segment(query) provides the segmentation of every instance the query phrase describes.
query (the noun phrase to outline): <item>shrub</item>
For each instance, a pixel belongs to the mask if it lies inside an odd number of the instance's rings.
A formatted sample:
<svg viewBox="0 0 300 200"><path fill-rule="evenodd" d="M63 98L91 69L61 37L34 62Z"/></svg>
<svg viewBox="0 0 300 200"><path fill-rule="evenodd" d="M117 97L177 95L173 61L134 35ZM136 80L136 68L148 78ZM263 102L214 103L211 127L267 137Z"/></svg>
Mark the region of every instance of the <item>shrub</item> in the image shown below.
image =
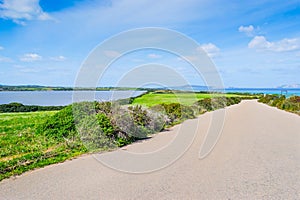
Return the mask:
<svg viewBox="0 0 300 200"><path fill-rule="evenodd" d="M108 116L110 116L112 113L113 108L117 106L117 104L113 104L110 102L95 102L95 109L97 113L103 113Z"/></svg>
<svg viewBox="0 0 300 200"><path fill-rule="evenodd" d="M186 119L190 119L195 118L194 110L189 106L182 105L179 103L173 103L167 104L163 103L152 107L150 108L154 111L164 113L166 114L168 118L164 120L167 125L169 125L175 124L182 121ZM161 117L163 118L163 114Z"/></svg>
<svg viewBox="0 0 300 200"><path fill-rule="evenodd" d="M64 108L66 106L46 106L28 105L24 105L20 103L12 102L14 103L4 104L0 105L0 113L15 112L26 112L43 111L60 110Z"/></svg>
<svg viewBox="0 0 300 200"><path fill-rule="evenodd" d="M113 148L116 146L114 140L111 138L107 136L113 133L113 129L110 125L110 124L104 116L106 115L89 115L80 121L77 125L78 132L80 133L80 137L82 141L87 148L92 151L99 150L104 150L108 149ZM98 122L104 122L104 124L101 123L100 127ZM98 120L100 119L101 121Z"/></svg>
<svg viewBox="0 0 300 200"><path fill-rule="evenodd" d="M110 138L114 138L115 134L114 136L115 131L113 126L112 125L110 120L106 115L102 113L98 113L96 116L98 124L99 124L101 130L104 134L106 136Z"/></svg>
<svg viewBox="0 0 300 200"><path fill-rule="evenodd" d="M55 138L60 140L64 138L68 138L73 137L76 135L76 129L74 121L73 112L72 106L70 105L58 112L54 115L47 118L44 123L41 123L37 128L37 132L41 134L45 134L47 136Z"/></svg>
<svg viewBox="0 0 300 200"><path fill-rule="evenodd" d="M198 109L198 113L203 113L207 111L212 111L213 109L212 105L211 100L210 98L205 98L207 99L201 99L199 100L195 103L194 104Z"/></svg>
<svg viewBox="0 0 300 200"><path fill-rule="evenodd" d="M147 128L146 130L145 126L140 125L136 122L128 109L121 108L119 109L113 113L112 120L112 122L116 128L117 131L123 134L123 139L126 138L131 140L134 138L146 138L148 133Z"/></svg>
<svg viewBox="0 0 300 200"><path fill-rule="evenodd" d="M260 102L267 104L271 106L274 106L280 109L287 110L285 111L293 112L299 114L300 112L300 97L298 96L293 96L289 98L285 98L285 97L283 94L282 96L276 95L265 95L260 98L259 101Z"/></svg>
<svg viewBox="0 0 300 200"><path fill-rule="evenodd" d="M133 120L136 125L144 126L144 127L148 125L149 124L151 120L146 109L142 109L142 107L141 105L138 105L134 106L129 106L128 109L130 114L133 119Z"/></svg>
<svg viewBox="0 0 300 200"><path fill-rule="evenodd" d="M214 97L216 98L211 98L201 99L196 102L195 102L193 106L197 109L200 114L205 112L208 111L212 111L217 109L224 108L224 107L240 103L241 102L241 98L239 97Z"/></svg>

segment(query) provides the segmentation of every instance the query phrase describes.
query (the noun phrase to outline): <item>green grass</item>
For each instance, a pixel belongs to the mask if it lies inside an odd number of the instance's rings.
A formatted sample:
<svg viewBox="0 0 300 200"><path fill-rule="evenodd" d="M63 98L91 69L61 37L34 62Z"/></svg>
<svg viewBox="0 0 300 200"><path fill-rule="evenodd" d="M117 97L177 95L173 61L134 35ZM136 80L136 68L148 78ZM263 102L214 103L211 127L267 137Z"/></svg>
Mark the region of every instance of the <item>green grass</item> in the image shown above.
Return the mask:
<svg viewBox="0 0 300 200"><path fill-rule="evenodd" d="M44 119L49 116L53 115L58 111L45 111L41 112L17 113L1 113L0 116L0 180L1 180L10 176L20 174L31 169L63 161L71 157L84 153L84 148L78 148L72 149L64 142L60 142L52 138L49 138L42 134L36 134L35 132L36 126L43 122Z"/></svg>
<svg viewBox="0 0 300 200"><path fill-rule="evenodd" d="M198 100L206 98L218 97L219 96L224 96L224 94L219 94L199 93L155 93L151 92L144 95L135 99L134 98L133 104L138 104L150 107L158 104L167 103L180 103L184 105L190 106ZM230 94L225 94L226 97L237 97L244 96L246 95Z"/></svg>

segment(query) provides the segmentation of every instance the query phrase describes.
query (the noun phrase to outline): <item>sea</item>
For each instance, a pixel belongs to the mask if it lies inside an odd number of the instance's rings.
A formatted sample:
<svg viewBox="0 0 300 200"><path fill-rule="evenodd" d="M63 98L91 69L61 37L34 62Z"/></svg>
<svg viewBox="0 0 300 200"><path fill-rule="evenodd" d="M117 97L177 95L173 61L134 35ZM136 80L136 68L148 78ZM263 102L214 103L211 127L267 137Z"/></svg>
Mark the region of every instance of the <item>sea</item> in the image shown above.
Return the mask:
<svg viewBox="0 0 300 200"><path fill-rule="evenodd" d="M68 105L74 102L87 101L94 101L92 100L101 101L107 101L123 99L131 97L136 97L146 92L144 91L75 91L77 92L69 91L0 91L0 104L6 104L10 103L15 102L21 103L25 105L53 106L59 106Z"/></svg>
<svg viewBox="0 0 300 200"><path fill-rule="evenodd" d="M242 93L259 94L272 94L285 95L286 97L295 96L300 96L300 88L228 88L224 90L226 91L224 92L229 93Z"/></svg>
<svg viewBox="0 0 300 200"><path fill-rule="evenodd" d="M128 98L131 97L136 97L146 92L144 91L128 91L75 91L76 98L74 98L74 91L0 91L0 104L6 104L16 102L26 105L55 106L68 105L74 102L95 100L98 101L108 101ZM239 93L262 94L282 94L287 97L294 96L300 96L300 88L283 89L281 88L228 88L224 90L227 93ZM206 91L204 90L198 90L194 89L193 91Z"/></svg>

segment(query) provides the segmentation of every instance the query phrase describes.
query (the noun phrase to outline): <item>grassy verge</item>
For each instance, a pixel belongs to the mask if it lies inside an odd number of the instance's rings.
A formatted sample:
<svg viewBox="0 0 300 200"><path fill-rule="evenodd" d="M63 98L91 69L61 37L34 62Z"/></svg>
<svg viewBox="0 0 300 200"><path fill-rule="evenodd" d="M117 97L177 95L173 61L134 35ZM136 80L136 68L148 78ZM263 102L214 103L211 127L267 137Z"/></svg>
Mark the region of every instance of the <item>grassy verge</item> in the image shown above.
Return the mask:
<svg viewBox="0 0 300 200"><path fill-rule="evenodd" d="M81 154L85 152L83 145L79 148L71 148L63 141L59 141L56 139L48 137L42 134L37 134L35 132L37 125L41 124L47 118L54 115L58 111L45 111L41 112L15 113L5 113L0 114L0 180L11 176L20 174L28 170L63 161L67 159Z"/></svg>

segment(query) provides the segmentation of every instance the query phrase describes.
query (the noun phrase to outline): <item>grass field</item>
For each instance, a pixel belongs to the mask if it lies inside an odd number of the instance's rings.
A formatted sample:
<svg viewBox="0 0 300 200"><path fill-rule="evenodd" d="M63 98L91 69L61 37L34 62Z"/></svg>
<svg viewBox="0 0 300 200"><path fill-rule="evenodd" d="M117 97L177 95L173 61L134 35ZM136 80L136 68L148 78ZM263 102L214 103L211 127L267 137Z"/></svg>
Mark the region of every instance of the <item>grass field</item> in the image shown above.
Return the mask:
<svg viewBox="0 0 300 200"><path fill-rule="evenodd" d="M191 105L197 101L198 100L206 98L218 97L219 96L224 96L224 94L218 94L198 93L155 93L151 92L135 99L134 98L133 104L138 104L150 107L158 104L165 103L180 103L184 105ZM239 97L242 95L234 94L225 94L226 97Z"/></svg>
<svg viewBox="0 0 300 200"><path fill-rule="evenodd" d="M35 168L40 167L54 163L60 162L66 159L80 154L84 152L84 149L71 149L63 142L59 142L54 139L48 138L41 134L36 134L35 131L36 126L43 122L43 119L58 112L56 111L44 111L42 112L12 113L1 113L0 116L0 180L10 176L20 174L25 171Z"/></svg>

